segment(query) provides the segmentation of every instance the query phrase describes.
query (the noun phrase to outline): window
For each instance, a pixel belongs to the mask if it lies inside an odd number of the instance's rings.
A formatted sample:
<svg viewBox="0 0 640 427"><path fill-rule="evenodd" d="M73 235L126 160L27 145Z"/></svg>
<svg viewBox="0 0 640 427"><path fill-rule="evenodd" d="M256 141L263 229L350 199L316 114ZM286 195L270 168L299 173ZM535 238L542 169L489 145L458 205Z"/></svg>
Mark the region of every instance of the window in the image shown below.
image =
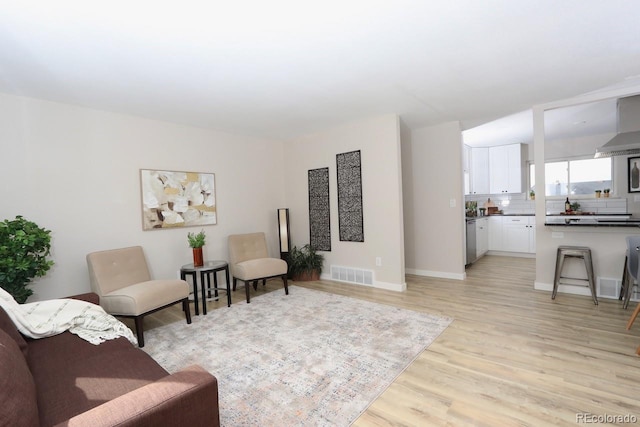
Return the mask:
<svg viewBox="0 0 640 427"><path fill-rule="evenodd" d="M595 190L602 190L606 188L612 188L612 165L611 158L601 158L599 159L583 159L547 162L545 164L545 176L546 186L545 193L546 197L561 196L590 195L594 194ZM530 180L531 186L530 190L535 190L535 164L530 164Z"/></svg>

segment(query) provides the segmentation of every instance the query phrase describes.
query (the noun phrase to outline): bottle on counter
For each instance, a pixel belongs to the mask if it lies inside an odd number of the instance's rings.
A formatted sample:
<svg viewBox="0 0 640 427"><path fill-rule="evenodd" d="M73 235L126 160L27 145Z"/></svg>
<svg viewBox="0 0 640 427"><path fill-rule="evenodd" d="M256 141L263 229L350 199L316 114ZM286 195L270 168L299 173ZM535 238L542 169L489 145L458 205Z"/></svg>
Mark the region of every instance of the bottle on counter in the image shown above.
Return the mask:
<svg viewBox="0 0 640 427"><path fill-rule="evenodd" d="M565 212L567 213L571 212L571 204L568 197L567 196L565 203Z"/></svg>

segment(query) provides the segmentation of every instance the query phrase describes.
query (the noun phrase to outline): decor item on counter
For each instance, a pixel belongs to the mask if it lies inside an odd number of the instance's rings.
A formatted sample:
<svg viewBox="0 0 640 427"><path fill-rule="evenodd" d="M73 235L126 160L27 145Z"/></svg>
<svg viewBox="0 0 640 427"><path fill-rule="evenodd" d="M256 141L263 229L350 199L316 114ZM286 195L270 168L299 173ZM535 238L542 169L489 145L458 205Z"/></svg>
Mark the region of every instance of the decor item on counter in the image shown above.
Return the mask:
<svg viewBox="0 0 640 427"><path fill-rule="evenodd" d="M196 317L197 333L180 322L175 322L148 330L149 342L144 350L169 372L175 372L190 364L199 363L217 377L220 388L220 424L224 426L291 426L350 425L393 381L420 354L446 329L453 319L303 288L293 285L287 298L279 292L269 292L252 300L251 304L234 303L233 310L213 310L206 316Z"/></svg>
<svg viewBox="0 0 640 427"><path fill-rule="evenodd" d="M150 170L140 169L142 200L143 222L143 230L147 230L178 227L213 225L217 223L217 210L215 198L215 174L209 173Z"/></svg>
<svg viewBox="0 0 640 427"><path fill-rule="evenodd" d="M293 280L298 281L310 281L319 280L324 261L324 257L322 254L318 254L314 248L310 244L306 244L301 248L293 247L289 255L288 270L289 277Z"/></svg>
<svg viewBox="0 0 640 427"><path fill-rule="evenodd" d="M14 220L5 220L0 223L0 286L14 297L18 303L24 303L33 292L28 286L34 277L42 277L54 265L53 261L46 259L50 254L51 240L50 231L18 215Z"/></svg>
<svg viewBox="0 0 640 427"><path fill-rule="evenodd" d="M480 217L485 216L486 208L479 208L480 216L482 216Z"/></svg>
<svg viewBox="0 0 640 427"><path fill-rule="evenodd" d="M477 201L468 201L466 202L465 203L465 216L468 217L476 217L477 215Z"/></svg>
<svg viewBox="0 0 640 427"><path fill-rule="evenodd" d="M602 190L595 190L595 196L596 198L600 198L601 196Z"/></svg>
<svg viewBox="0 0 640 427"><path fill-rule="evenodd" d="M277 212L279 236L280 256L283 260L287 261L288 259L291 246L290 230L289 221L289 208L279 208Z"/></svg>
<svg viewBox="0 0 640 427"><path fill-rule="evenodd" d="M338 209L339 231L339 241L364 242L363 223L362 178L361 173L361 150L336 154L337 173Z"/></svg>
<svg viewBox="0 0 640 427"><path fill-rule="evenodd" d="M572 204L571 202L571 212L576 212L576 213L581 210L580 209L581 205L577 202L573 202Z"/></svg>
<svg viewBox="0 0 640 427"><path fill-rule="evenodd" d="M603 191L604 197L607 198L608 198L610 194L610 190L609 188L605 188Z"/></svg>
<svg viewBox="0 0 640 427"><path fill-rule="evenodd" d="M565 207L565 212L570 212L571 210L571 204L568 197L566 199L564 209ZM597 197L599 197L598 195Z"/></svg>
<svg viewBox="0 0 640 427"><path fill-rule="evenodd" d="M640 162L640 157L629 157L628 160L628 193L636 192L640 192L640 169L638 165Z"/></svg>
<svg viewBox="0 0 640 427"><path fill-rule="evenodd" d="M329 190L329 167L308 170L309 213L310 244L319 250L327 251L331 251L330 205Z"/></svg>
<svg viewBox="0 0 640 427"><path fill-rule="evenodd" d="M206 236L204 230L201 230L198 234L189 232L187 237L189 246L192 248L193 252L194 267L199 267L204 265L203 256L203 252L202 248L205 244Z"/></svg>
<svg viewBox="0 0 640 427"><path fill-rule="evenodd" d="M531 200L535 200L535 191L531 190L529 193L530 199Z"/></svg>

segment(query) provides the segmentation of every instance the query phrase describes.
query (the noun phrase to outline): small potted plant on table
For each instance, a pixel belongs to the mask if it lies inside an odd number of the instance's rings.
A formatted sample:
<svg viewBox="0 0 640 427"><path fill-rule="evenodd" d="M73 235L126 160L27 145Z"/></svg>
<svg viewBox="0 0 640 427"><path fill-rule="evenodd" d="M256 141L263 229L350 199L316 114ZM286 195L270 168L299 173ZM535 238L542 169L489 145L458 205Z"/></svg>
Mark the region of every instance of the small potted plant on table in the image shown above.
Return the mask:
<svg viewBox="0 0 640 427"><path fill-rule="evenodd" d="M205 244L206 236L204 230L202 230L198 233L188 233L188 242L189 246L193 249L193 253L194 267L199 267L204 265L202 248Z"/></svg>

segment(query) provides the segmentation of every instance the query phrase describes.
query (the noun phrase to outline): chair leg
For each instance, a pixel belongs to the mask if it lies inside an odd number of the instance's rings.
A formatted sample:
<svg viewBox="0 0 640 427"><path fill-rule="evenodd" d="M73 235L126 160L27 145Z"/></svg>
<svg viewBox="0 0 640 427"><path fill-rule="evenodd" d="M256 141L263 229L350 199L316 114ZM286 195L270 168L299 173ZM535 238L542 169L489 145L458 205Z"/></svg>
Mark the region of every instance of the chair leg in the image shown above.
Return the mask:
<svg viewBox="0 0 640 427"><path fill-rule="evenodd" d="M236 291L237 278L234 277L233 280L233 285L232 287L233 291Z"/></svg>
<svg viewBox="0 0 640 427"><path fill-rule="evenodd" d="M263 288L266 284L266 279L264 279L262 280Z"/></svg>
<svg viewBox="0 0 640 427"><path fill-rule="evenodd" d="M621 284L621 289L619 297L619 300L623 300L626 291L626 287L628 282L629 277L628 276L627 266L628 260L628 256L625 256L625 258L622 277Z"/></svg>
<svg viewBox="0 0 640 427"><path fill-rule="evenodd" d="M250 282L246 281L245 282L246 297L247 303L250 303L250 294L249 283Z"/></svg>
<svg viewBox="0 0 640 427"><path fill-rule="evenodd" d="M140 348L144 347L143 326L143 316L136 316L135 319L135 324L138 343L139 348Z"/></svg>
<svg viewBox="0 0 640 427"><path fill-rule="evenodd" d="M640 303L639 303L632 314L627 324L626 329L629 330L632 326L636 318L640 312Z"/></svg>
<svg viewBox="0 0 640 427"><path fill-rule="evenodd" d="M254 280L253 282L253 286L254 290L256 290L257 292L258 284L258 280Z"/></svg>
<svg viewBox="0 0 640 427"><path fill-rule="evenodd" d="M288 295L289 293L288 289L288 285L287 274L283 274L282 277L283 282L284 284L285 294Z"/></svg>
<svg viewBox="0 0 640 427"><path fill-rule="evenodd" d="M182 302L183 310L185 313L187 324L191 324L192 323L190 309L189 302L188 298L184 298Z"/></svg>

